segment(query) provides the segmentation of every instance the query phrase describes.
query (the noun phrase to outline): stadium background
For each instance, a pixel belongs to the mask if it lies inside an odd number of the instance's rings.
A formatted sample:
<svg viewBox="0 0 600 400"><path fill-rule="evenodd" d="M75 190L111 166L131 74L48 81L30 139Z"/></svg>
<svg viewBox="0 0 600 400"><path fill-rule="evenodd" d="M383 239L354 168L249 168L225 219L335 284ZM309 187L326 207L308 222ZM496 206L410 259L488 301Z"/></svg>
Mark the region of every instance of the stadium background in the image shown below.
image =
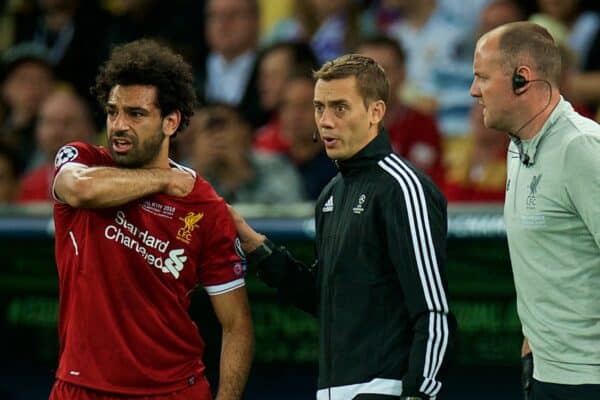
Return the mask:
<svg viewBox="0 0 600 400"><path fill-rule="evenodd" d="M519 353L522 338L515 307L515 296L500 205L452 205L449 209L448 274L450 302L459 322L459 342L457 351L445 371L444 388L438 400L509 400L521 398ZM31 400L46 399L53 381L58 350L57 327L58 292L50 205L22 207L0 205L0 400ZM315 390L317 345L315 320L298 310L277 304L273 291L258 282L250 270L248 285L257 339L256 356L245 396L247 400L314 399ZM255 228L288 247L304 261L312 259L312 239L314 234L311 203L264 206L254 204L235 205ZM218 328L205 294L198 290L192 303L191 315L197 322L207 342L206 362L211 382L216 383L219 343ZM187 11L175 16L186 24L184 32L196 32L187 45L199 58L208 52L203 36L203 0L174 0L168 5L181 6ZM16 3L33 4L44 0L0 0L0 56L11 44L9 11ZM262 21L261 32L267 32L294 0L260 0ZM90 10L102 6L114 19L119 18L119 0L80 0ZM464 6L466 1L482 4L493 0L438 0L452 4L468 15L470 10ZM526 16L537 11L536 0L516 0ZM175 37L183 32L165 27L157 27L155 33ZM582 1L588 9L599 10L600 4L597 0ZM368 6L385 0L351 0ZM4 110L0 106L0 122Z"/></svg>

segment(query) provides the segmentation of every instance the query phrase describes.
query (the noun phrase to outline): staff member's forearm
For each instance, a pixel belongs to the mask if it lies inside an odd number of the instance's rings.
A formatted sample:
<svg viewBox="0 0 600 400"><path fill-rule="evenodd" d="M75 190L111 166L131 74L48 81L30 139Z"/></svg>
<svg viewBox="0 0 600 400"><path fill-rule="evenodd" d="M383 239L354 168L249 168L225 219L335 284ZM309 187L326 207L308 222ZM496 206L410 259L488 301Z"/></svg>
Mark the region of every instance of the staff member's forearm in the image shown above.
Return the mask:
<svg viewBox="0 0 600 400"><path fill-rule="evenodd" d="M228 329L223 330L219 388L215 400L238 400L242 398L242 394L249 375L253 355L254 345L254 340L251 320L249 318L239 321L236 325Z"/></svg>
<svg viewBox="0 0 600 400"><path fill-rule="evenodd" d="M167 188L172 170L155 168L149 169L129 169L109 167L94 167L90 168L73 166L67 169L60 171L55 180L54 190L59 199L74 207L81 208L100 208L118 206L129 202L147 195L163 191Z"/></svg>
<svg viewBox="0 0 600 400"><path fill-rule="evenodd" d="M521 350L521 357L525 357L527 354L531 353L531 350L528 343L528 340L525 336L524 338Z"/></svg>

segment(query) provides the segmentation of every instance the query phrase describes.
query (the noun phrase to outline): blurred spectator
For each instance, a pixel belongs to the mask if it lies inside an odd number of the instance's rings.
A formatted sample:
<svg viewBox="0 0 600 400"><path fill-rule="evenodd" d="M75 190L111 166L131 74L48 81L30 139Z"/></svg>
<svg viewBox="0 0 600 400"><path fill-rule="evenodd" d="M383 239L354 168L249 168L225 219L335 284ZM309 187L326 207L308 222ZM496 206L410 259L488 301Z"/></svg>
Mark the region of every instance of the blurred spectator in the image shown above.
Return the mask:
<svg viewBox="0 0 600 400"><path fill-rule="evenodd" d="M20 189L16 199L17 203L42 202L52 200L50 184L53 178L55 153L66 143L77 141L90 142L94 137L96 130L86 102L75 93L66 89L57 89L46 99L41 108L36 128L36 143L42 159L37 167L24 175L21 179Z"/></svg>
<svg viewBox="0 0 600 400"><path fill-rule="evenodd" d="M591 50L600 30L600 16L597 12L583 10L581 0L536 0L540 12L531 16L530 20L546 27L550 31L554 38L558 43L565 44L569 49L575 53L578 59L576 65L586 70L593 58L599 59L600 55L590 53Z"/></svg>
<svg viewBox="0 0 600 400"><path fill-rule="evenodd" d="M181 54L191 62L200 62L205 59L207 50L204 40L204 19L197 17L204 12L203 1L177 0L164 1L158 0L114 0L114 11L116 15L112 18L108 27L106 38L107 48L113 45L120 44L143 38L150 38L164 42Z"/></svg>
<svg viewBox="0 0 600 400"><path fill-rule="evenodd" d="M205 18L206 39L210 51L205 64L200 66L198 83L200 87L200 98L209 103L219 102L235 106L240 109L244 116L255 128L266 122L266 117L258 101L257 90L257 48L259 29L259 13L257 0L207 0Z"/></svg>
<svg viewBox="0 0 600 400"><path fill-rule="evenodd" d="M283 40L304 40L309 42L318 60L322 63L335 58L345 53L350 49L354 48L361 34L360 11L358 4L355 0L296 0L296 11L294 16L278 23L263 41L267 44Z"/></svg>
<svg viewBox="0 0 600 400"><path fill-rule="evenodd" d="M17 36L16 28L21 25L20 21L24 19L32 20L35 18L34 14L35 8L34 6L35 0L21 0L19 1L0 1L0 54L16 44Z"/></svg>
<svg viewBox="0 0 600 400"><path fill-rule="evenodd" d="M309 72L319 67L316 58L309 45L303 42L286 41L282 42L277 42L265 48L261 53L258 64L259 74L259 80L258 84L260 104L265 111L272 113L276 110L279 105L282 93L284 92L286 82L292 71L299 71L303 70Z"/></svg>
<svg viewBox="0 0 600 400"><path fill-rule="evenodd" d="M2 59L2 66L0 74L0 93L2 101L0 115L0 138L6 142L15 149L17 158L21 169L27 165L35 151L34 128L35 119L41 104L51 92L55 83L53 70L46 56L45 48L32 43L22 43L7 50Z"/></svg>
<svg viewBox="0 0 600 400"><path fill-rule="evenodd" d="M270 117L268 122L256 132L254 140L254 147L260 150L283 153L287 152L289 148L289 142L282 136L278 110L281 104L282 96L286 89L286 83L292 74L311 74L313 70L318 68L317 61L309 45L302 42L278 42L263 50L259 63L259 94L262 107L269 112ZM309 108L312 114L312 101Z"/></svg>
<svg viewBox="0 0 600 400"><path fill-rule="evenodd" d="M14 154L14 152L11 147L0 141L0 205L5 205L10 204L13 200L18 188L18 161Z"/></svg>
<svg viewBox="0 0 600 400"><path fill-rule="evenodd" d="M437 185L441 187L444 175L442 163L442 143L435 119L403 103L399 97L399 92L403 84L405 75L405 61L403 49L395 40L384 36L377 36L363 41L357 48L357 52L373 59L383 67L389 80L391 93L384 121L385 126L387 130L394 150L432 178Z"/></svg>
<svg viewBox="0 0 600 400"><path fill-rule="evenodd" d="M506 158L509 136L501 132L484 126L482 105L474 103L471 109L470 115L471 133L453 144L457 147L448 149L446 155L447 173L444 192L449 202L503 202L505 193L506 173Z"/></svg>
<svg viewBox="0 0 600 400"><path fill-rule="evenodd" d="M571 84L573 80L577 80L581 75L578 71L576 66L574 54L563 44L557 44L561 55L561 72L559 86L563 97L569 101L573 107L574 110L587 118L594 119L595 116L592 110L585 104L579 101L580 97ZM597 74L600 75L600 70Z"/></svg>
<svg viewBox="0 0 600 400"><path fill-rule="evenodd" d="M598 108L600 118L600 63L600 15L597 10L587 10L581 0L536 0L540 12L530 16L530 21L537 23L547 28L559 44L567 47L575 56L572 64L574 68L563 88L571 100L589 105L593 108Z"/></svg>
<svg viewBox="0 0 600 400"><path fill-rule="evenodd" d="M235 109L227 105L211 105L196 111L192 119L186 134L193 138L193 144L190 165L209 181L219 195L229 202L257 202L272 203L302 201L303 197L300 179L291 163L282 157L271 154L256 152L251 147L252 128Z"/></svg>
<svg viewBox="0 0 600 400"><path fill-rule="evenodd" d="M313 102L314 92L314 82L310 73L305 70L292 75L285 84L286 89L283 94L281 101L280 114L280 131L276 134L281 139L279 143L281 146L278 151L289 158L295 165L303 181L304 192L310 200L315 200L323 188L337 174L337 169L332 161L326 155L323 144L319 141L313 142L313 134L316 130Z"/></svg>
<svg viewBox="0 0 600 400"><path fill-rule="evenodd" d="M72 84L80 94L92 104L92 99L88 89L93 83L97 68L106 52L104 48L106 27L108 26L108 14L98 6L97 1L63 0L37 0L37 16L19 19L16 28L16 42L31 41L47 49L49 61L54 67L58 79Z"/></svg>
<svg viewBox="0 0 600 400"><path fill-rule="evenodd" d="M478 23L481 12L492 0L440 0L440 5L443 9L444 14L455 23L464 25L470 31L474 30Z"/></svg>
<svg viewBox="0 0 600 400"><path fill-rule="evenodd" d="M362 18L363 22L367 28L363 33L362 36L372 36L384 32L388 32L388 29L402 17L401 11L397 7L396 0L373 0L367 2L368 4L367 8L362 13Z"/></svg>
<svg viewBox="0 0 600 400"><path fill-rule="evenodd" d="M514 0L491 0L481 11L477 25L477 30L474 42L485 33L501 25L512 22L520 21L525 19L525 15L524 12L518 3Z"/></svg>
<svg viewBox="0 0 600 400"><path fill-rule="evenodd" d="M447 13L446 9L440 5L438 0L395 0L396 7L404 16L390 27L388 34L400 42L406 52L406 78L403 93L404 100L422 111L436 116L439 128L445 136L464 135L468 130L468 113L472 100L468 94L472 78L472 61L474 46L473 36L474 30L471 24L462 23Z"/></svg>
<svg viewBox="0 0 600 400"><path fill-rule="evenodd" d="M272 30L274 26L292 15L294 11L294 0L279 0L275 1L271 0L259 0L260 14L260 36L263 37Z"/></svg>

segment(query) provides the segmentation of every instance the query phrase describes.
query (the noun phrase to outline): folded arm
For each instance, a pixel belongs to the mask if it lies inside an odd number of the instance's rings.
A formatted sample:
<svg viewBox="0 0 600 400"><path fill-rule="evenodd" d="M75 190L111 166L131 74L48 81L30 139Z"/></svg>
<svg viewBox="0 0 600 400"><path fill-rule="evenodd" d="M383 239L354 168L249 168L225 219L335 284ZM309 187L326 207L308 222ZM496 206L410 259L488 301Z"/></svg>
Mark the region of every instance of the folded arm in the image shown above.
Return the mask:
<svg viewBox="0 0 600 400"><path fill-rule="evenodd" d="M134 169L110 167L88 167L78 164L64 165L55 178L53 188L54 192L58 199L76 208L103 208L121 205L150 194L162 192L179 197L187 195L193 187L195 178L191 174L177 169L163 168Z"/></svg>

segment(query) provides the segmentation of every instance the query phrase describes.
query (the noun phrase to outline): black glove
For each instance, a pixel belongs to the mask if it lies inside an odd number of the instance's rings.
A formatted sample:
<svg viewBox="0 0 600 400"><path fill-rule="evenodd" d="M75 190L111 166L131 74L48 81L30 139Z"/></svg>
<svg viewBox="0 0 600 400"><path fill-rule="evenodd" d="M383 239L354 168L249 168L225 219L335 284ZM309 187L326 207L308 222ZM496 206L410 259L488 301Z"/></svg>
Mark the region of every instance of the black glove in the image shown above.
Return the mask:
<svg viewBox="0 0 600 400"><path fill-rule="evenodd" d="M532 353L531 352L521 358L521 364L522 368L521 375L521 381L523 392L523 396L524 400L531 400L531 393L533 382L533 370L534 366Z"/></svg>

